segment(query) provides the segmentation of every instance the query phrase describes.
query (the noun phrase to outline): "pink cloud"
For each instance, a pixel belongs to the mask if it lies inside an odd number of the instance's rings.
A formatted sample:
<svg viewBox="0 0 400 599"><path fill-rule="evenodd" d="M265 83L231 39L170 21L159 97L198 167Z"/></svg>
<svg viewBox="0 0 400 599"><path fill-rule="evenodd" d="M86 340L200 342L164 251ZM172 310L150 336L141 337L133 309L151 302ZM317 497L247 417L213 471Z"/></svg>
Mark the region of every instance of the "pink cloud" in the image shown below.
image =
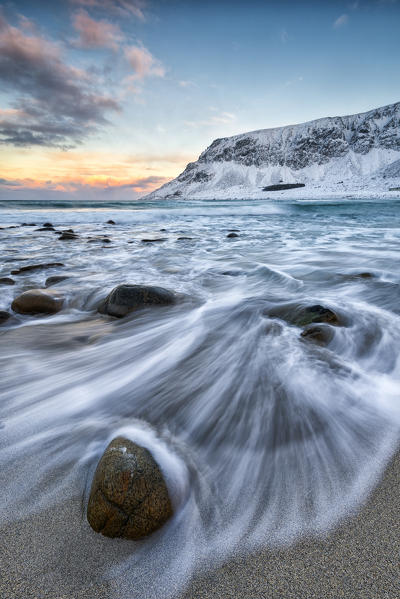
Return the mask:
<svg viewBox="0 0 400 599"><path fill-rule="evenodd" d="M23 30L10 26L0 14L0 85L2 90L11 94L10 108L0 113L0 144L23 146L40 145L44 146L71 147L80 142L99 127L108 124L107 113L120 111L120 107L116 101L109 96L99 92L95 81L88 73L65 62L60 45L50 41L39 35L26 35Z"/></svg>
<svg viewBox="0 0 400 599"><path fill-rule="evenodd" d="M73 24L75 29L79 34L79 38L76 42L77 45L84 48L99 48L106 47L117 51L119 43L123 41L124 37L119 27L104 20L97 21L91 18L85 10L81 10L73 16Z"/></svg>
<svg viewBox="0 0 400 599"><path fill-rule="evenodd" d="M125 48L125 57L135 73L130 77L135 80L141 80L149 76L164 77L165 73L165 69L159 60L154 57L150 52L150 51L143 46L131 46Z"/></svg>

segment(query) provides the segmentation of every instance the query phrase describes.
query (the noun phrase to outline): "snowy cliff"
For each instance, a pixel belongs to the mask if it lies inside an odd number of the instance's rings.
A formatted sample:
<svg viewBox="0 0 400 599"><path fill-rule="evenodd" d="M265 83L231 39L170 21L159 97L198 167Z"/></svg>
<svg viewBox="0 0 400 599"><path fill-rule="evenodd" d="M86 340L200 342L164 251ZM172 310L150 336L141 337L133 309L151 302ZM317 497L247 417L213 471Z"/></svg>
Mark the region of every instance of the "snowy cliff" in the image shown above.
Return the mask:
<svg viewBox="0 0 400 599"><path fill-rule="evenodd" d="M302 124L259 130L216 140L202 153L197 161L189 164L179 176L145 197L149 199L164 198L255 198L287 196L342 195L346 193L357 193L386 194L390 187L400 187L400 102L367 112L343 117L327 117ZM304 183L305 187L300 190L265 192L262 187L280 183Z"/></svg>

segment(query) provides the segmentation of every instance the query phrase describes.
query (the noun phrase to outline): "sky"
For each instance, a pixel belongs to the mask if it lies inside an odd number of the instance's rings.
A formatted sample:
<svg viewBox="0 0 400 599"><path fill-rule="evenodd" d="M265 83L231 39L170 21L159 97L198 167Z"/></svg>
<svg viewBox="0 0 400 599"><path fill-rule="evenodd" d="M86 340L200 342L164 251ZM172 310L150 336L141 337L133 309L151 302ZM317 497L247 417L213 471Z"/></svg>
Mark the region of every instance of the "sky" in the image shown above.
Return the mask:
<svg viewBox="0 0 400 599"><path fill-rule="evenodd" d="M360 0L351 2L331 0L296 1L176 0L0 0L0 199L94 199L131 200L143 196L179 174L193 160L215 139L248 131L302 122L320 117L351 114L400 101L400 0Z"/></svg>

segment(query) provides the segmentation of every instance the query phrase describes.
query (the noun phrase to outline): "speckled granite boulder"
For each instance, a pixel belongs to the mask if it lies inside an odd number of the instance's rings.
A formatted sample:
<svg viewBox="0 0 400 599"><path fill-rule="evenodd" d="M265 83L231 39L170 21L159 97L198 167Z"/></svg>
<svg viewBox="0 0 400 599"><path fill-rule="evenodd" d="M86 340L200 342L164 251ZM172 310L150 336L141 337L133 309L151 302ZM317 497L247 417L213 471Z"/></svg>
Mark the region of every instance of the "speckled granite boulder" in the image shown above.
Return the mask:
<svg viewBox="0 0 400 599"><path fill-rule="evenodd" d="M13 311L22 314L53 314L58 312L62 309L64 302L63 296L58 291L47 289L35 289L24 292L13 300L11 307Z"/></svg>
<svg viewBox="0 0 400 599"><path fill-rule="evenodd" d="M109 444L99 462L93 480L87 510L87 518L90 525L95 531L109 537L116 537L137 540L150 534L160 528L172 515L173 511L167 487L160 469L149 451L127 439L122 437L117 437Z"/></svg>
<svg viewBox="0 0 400 599"><path fill-rule="evenodd" d="M175 303L175 295L170 291L160 287L125 284L121 284L112 290L106 298L102 301L98 307L98 312L121 318L134 311L149 306L163 306Z"/></svg>

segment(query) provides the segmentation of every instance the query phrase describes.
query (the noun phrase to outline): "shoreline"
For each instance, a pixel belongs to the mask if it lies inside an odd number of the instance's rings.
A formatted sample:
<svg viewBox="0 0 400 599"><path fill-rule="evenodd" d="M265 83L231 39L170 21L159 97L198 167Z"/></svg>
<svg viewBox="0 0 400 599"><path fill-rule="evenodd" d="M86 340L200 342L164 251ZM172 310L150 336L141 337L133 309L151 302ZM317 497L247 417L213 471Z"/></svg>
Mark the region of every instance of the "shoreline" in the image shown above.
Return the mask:
<svg viewBox="0 0 400 599"><path fill-rule="evenodd" d="M356 514L341 522L337 528L319 538L304 538L293 545L280 549L262 549L245 556L232 557L214 570L205 570L195 575L182 592L177 590L174 599L397 599L400 595L399 561L400 549L400 452L398 451L389 463L381 479L365 503ZM86 528L75 524L82 518L81 499L76 492L73 498L21 521L14 522L0 531L0 553L1 557L0 596L5 599L111 599L131 596L132 584L135 580L121 572L113 578L102 580L93 573L96 568L95 556L102 556L103 567L119 567L121 557L130 555L131 546L94 534L89 534ZM160 588L157 599L165 599ZM156 571L162 564L152 564ZM143 598L156 596L142 593Z"/></svg>
<svg viewBox="0 0 400 599"><path fill-rule="evenodd" d="M180 599L387 599L398 599L400 595L400 451L397 452L387 466L379 482L357 513L341 522L339 526L323 537L304 539L289 547L278 550L262 550L245 557L231 558L220 568L196 576Z"/></svg>

